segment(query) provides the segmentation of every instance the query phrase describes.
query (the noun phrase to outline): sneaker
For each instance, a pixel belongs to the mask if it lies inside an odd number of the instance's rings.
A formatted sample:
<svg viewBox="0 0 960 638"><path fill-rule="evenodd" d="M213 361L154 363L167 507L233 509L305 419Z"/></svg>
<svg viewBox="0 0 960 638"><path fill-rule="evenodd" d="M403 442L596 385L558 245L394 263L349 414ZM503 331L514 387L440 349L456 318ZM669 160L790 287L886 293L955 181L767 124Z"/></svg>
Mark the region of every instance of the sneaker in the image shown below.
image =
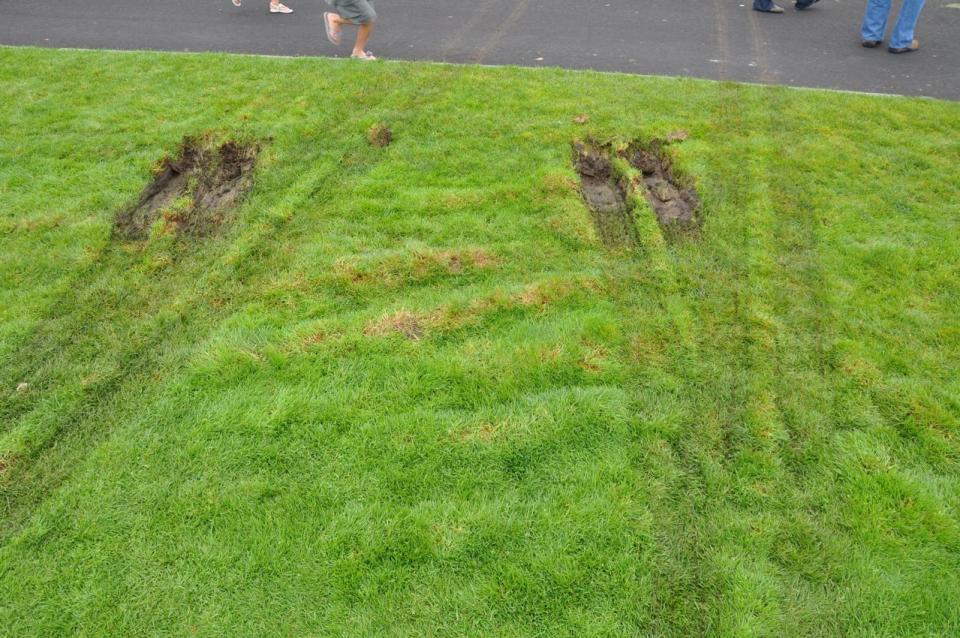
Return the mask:
<svg viewBox="0 0 960 638"><path fill-rule="evenodd" d="M820 0L798 0L795 4L796 10L804 10L810 7Z"/></svg>
<svg viewBox="0 0 960 638"><path fill-rule="evenodd" d="M754 8L755 11L770 13L775 14L780 14L784 13L784 9L778 5L774 4L768 9L758 9Z"/></svg>
<svg viewBox="0 0 960 638"><path fill-rule="evenodd" d="M865 40L861 42L862 47L867 48L875 48L881 45L883 41L881 40Z"/></svg>
<svg viewBox="0 0 960 638"><path fill-rule="evenodd" d="M891 53L897 54L913 52L919 50L920 46L918 40L914 39L909 46L905 47L896 48L892 47L888 47L888 51Z"/></svg>
<svg viewBox="0 0 960 638"><path fill-rule="evenodd" d="M281 3L274 4L270 2L269 9L269 13L289 14L293 13L293 10Z"/></svg>

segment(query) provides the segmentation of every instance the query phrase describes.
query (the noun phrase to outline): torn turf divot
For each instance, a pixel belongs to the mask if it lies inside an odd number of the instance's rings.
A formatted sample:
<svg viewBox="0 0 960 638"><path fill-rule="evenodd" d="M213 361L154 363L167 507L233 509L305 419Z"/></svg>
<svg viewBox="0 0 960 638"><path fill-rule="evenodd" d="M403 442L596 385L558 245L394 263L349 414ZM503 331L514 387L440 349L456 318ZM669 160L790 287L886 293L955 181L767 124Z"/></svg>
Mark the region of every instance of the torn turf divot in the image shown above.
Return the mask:
<svg viewBox="0 0 960 638"><path fill-rule="evenodd" d="M257 145L228 141L216 147L209 140L197 138L185 138L176 158L164 158L150 183L142 191L137 203L121 211L117 216L114 227L115 235L124 239L142 240L149 236L151 227L161 217L180 234L196 236L209 235L225 223L231 210L236 207L252 186L254 169L259 149Z"/></svg>
<svg viewBox="0 0 960 638"><path fill-rule="evenodd" d="M591 143L578 142L574 142L575 166L581 180L581 193L592 214L598 234L602 242L608 247L633 246L638 244L637 233L631 213L627 204L627 190L619 177L615 174L609 150Z"/></svg>
<svg viewBox="0 0 960 638"><path fill-rule="evenodd" d="M633 167L641 172L646 198L665 234L672 236L699 231L702 224L700 212L700 200L693 185L685 182L674 173L671 158L663 148L665 143L657 138L645 144L636 140L627 147L626 158Z"/></svg>
<svg viewBox="0 0 960 638"><path fill-rule="evenodd" d="M702 222L699 197L690 182L674 173L671 156L663 149L667 142L657 139L648 142L634 141L624 146L574 141L575 167L581 179L581 193L593 216L599 236L606 246L629 246L638 244L637 233L629 203L633 189L641 189L665 236L670 239L699 232ZM618 158L640 173L629 182L625 176L617 174L614 162Z"/></svg>

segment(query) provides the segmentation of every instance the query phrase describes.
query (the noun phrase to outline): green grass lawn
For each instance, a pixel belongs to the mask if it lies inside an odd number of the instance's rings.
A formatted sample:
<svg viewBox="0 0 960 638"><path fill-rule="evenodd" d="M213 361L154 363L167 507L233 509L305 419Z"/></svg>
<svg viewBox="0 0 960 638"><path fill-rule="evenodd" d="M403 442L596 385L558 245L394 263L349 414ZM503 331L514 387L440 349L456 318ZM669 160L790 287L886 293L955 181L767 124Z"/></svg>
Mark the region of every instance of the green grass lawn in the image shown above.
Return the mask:
<svg viewBox="0 0 960 638"><path fill-rule="evenodd" d="M403 636L957 636L960 623L960 104L599 73L207 55L93 53L2 48L0 62L0 629L2 635ZM573 172L571 140L652 138L680 129L690 138L669 148L679 169L697 180L705 221L700 237L667 242L644 202L634 202L639 247L610 250L599 241ZM113 219L141 193L155 164L188 134L261 141L254 187L227 228L207 238L182 237L157 229L143 242L114 238ZM365 135L377 121L390 125L395 141L380 150Z"/></svg>

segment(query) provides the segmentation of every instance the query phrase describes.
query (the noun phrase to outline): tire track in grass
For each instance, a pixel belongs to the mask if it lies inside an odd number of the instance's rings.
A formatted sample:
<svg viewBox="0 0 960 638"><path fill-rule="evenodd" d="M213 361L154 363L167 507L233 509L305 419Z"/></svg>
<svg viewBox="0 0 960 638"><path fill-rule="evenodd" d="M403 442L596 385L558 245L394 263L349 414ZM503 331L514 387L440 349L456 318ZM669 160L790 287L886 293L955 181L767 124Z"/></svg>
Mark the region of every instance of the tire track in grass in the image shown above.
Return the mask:
<svg viewBox="0 0 960 638"><path fill-rule="evenodd" d="M781 610L801 610L813 627L842 626L851 611L844 579L852 576L850 546L857 544L843 523L846 504L843 482L836 472L836 415L844 413L843 396L852 386L833 362L834 343L843 338L841 312L830 293L835 289L824 260L824 227L818 209L816 167L806 159L821 152L819 138L806 136L792 125L773 128L773 144L782 151L773 159L770 175L790 174L792 178L768 183L769 208L776 212L763 239L768 253L776 255L767 289L765 308L777 326L775 346L767 363L759 367L771 381L753 384L751 405L766 406L758 414L775 427L775 436L764 437L761 429L743 442L746 453L765 453L772 462L758 481L769 489L741 509L748 516L769 520L775 515L775 529L760 529L756 560L764 562L771 581L779 584L771 598ZM768 114L790 112L782 91L770 93ZM829 201L834 194L824 194L824 201ZM862 401L860 388L853 390Z"/></svg>
<svg viewBox="0 0 960 638"><path fill-rule="evenodd" d="M879 367L865 384L857 364L873 367L868 354L865 362L858 356L859 347L885 349L899 346L897 337L860 332L862 321L877 311L866 304L849 311L835 294L848 288L831 267L847 240L844 231L831 231L827 216L838 195L818 178L817 169L807 158L824 153L823 145L836 142L797 131L789 136L802 142L784 148L782 164L795 179L779 182L774 190L778 211L776 235L782 260L780 267L784 279L776 305L784 322L796 327L790 334L794 348L783 347L777 381L786 431L782 453L785 475L792 486L791 499L780 504L785 521L782 545L788 545L789 551L772 550L770 559L784 570L801 576L787 593L789 604L813 607L812 620L822 626L849 628L849 617L862 614L876 599L851 590L846 583L866 577L884 580L893 572L897 591L907 600L918 585L936 592L929 584L950 572L951 543L955 548L960 534L943 510L938 488L929 488L950 476L936 450L944 450L928 439L916 438L923 428L906 433L904 421L922 398L932 397L927 389L921 395L885 396L885 376ZM851 462L846 444L854 440L860 452L875 446L890 451L889 461L871 467L869 455ZM878 551L866 529L886 527L885 534L901 545ZM902 522L924 518L927 529L915 536L901 530L888 516ZM904 378L916 375L935 388L937 382L915 369L895 372ZM895 282L897 296L915 294L912 282ZM903 611L889 618L901 628L911 613ZM869 424L858 422L863 413L874 415ZM863 573L862 562L869 561L869 572ZM797 414L796 404L803 405L805 414ZM859 416L845 424L851 411Z"/></svg>
<svg viewBox="0 0 960 638"><path fill-rule="evenodd" d="M779 470L780 443L785 435L775 382L777 360L781 356L779 338L782 327L770 304L775 288L776 265L773 256L778 250L772 237L777 215L771 193L771 167L750 161L748 169L752 186L746 211L747 217L745 251L745 285L737 319L744 325L744 339L729 362L741 379L734 379L725 432L724 470L730 491L717 512L718 528L716 569L738 604L729 612L718 614L717 623L723 633L740 633L748 629L758 630L761 634L774 634L787 629L780 627L778 609L781 593L772 582L773 570L762 546L769 503L766 495L790 488ZM773 155L761 145L777 131L771 103L758 109L767 116L752 121L764 123L756 137L761 146L753 156L766 158ZM761 76L767 73L761 54ZM769 102L769 94L765 92L762 99Z"/></svg>
<svg viewBox="0 0 960 638"><path fill-rule="evenodd" d="M728 338L700 344L705 359L714 358L723 366L714 380L695 365L678 365L678 375L691 382L683 386L691 397L698 390L718 405L712 409L693 398L685 404L693 415L689 429L673 447L682 471L658 517L669 522L664 538L683 539L666 556L664 618L702 616L701 624L681 626L679 630L734 635L748 632L779 634L802 621L815 630L842 625L859 602L843 584L843 578L857 577L847 550L855 541L843 527L844 503L831 452L831 422L844 380L831 366L832 345L840 330L839 310L831 299L821 247L822 233L810 181L791 171L791 182L775 179L801 165L810 152L790 145L803 133L784 126L776 119L789 105L786 92L743 89L745 95L762 98L749 109L766 115L743 124L751 137L741 154L744 175L736 188L737 213L744 219L726 231L727 239L740 257L728 260L735 279L722 294L732 299L731 317L740 328ZM696 313L706 338L719 323L705 305ZM696 591L696 603L686 599L680 612L670 602ZM679 629L665 623L663 634ZM770 158L768 166L750 158ZM704 234L712 234L709 217Z"/></svg>
<svg viewBox="0 0 960 638"><path fill-rule="evenodd" d="M777 258L775 265L776 280L770 290L769 308L780 327L771 366L768 409L776 416L777 437L767 442L769 454L776 460L769 487L763 494L764 512L777 514L776 530L765 530L766 560L780 585L777 602L780 609L799 609L817 619L836 615L835 601L844 598L830 567L843 556L841 532L828 512L834 481L826 451L829 434L822 425L833 421L831 411L835 386L828 359L829 349L837 334L837 312L830 300L820 249L819 219L811 192L812 179L775 180L770 187L771 208L776 211L770 239ZM771 169L772 174L798 173L806 165L793 140L803 137L801 132L782 126L774 128L774 142L782 151L775 160L783 166ZM778 91L771 96L771 113L784 113L790 108Z"/></svg>
<svg viewBox="0 0 960 638"><path fill-rule="evenodd" d="M699 265L694 261L714 253L713 216L730 214L744 207L746 194L742 179L725 176L723 163L744 127L740 86L720 84L714 108L720 134L713 139L705 165L714 168L714 188L722 186L723 190L705 197L703 239L667 245L653 216L643 207L636 219L644 251L644 279L660 293L651 299L650 288L640 289L633 306L642 312L625 323L643 328L626 331L636 345L634 400L639 418L646 422L639 436L637 477L646 477L641 489L651 495L652 545L642 550L652 572L653 594L647 606L644 633L702 635L710 633L715 622L707 613L717 594L717 583L702 564L711 551L711 538L703 529L713 506L712 488L717 472L715 458L723 455L723 434L702 395L718 394L722 388L711 368L703 364L716 356L717 344L711 338L698 284ZM699 181L702 196L710 179L703 175ZM725 290L720 298L729 298Z"/></svg>
<svg viewBox="0 0 960 638"><path fill-rule="evenodd" d="M745 328L742 341L728 364L738 371L731 384L732 405L742 407L728 411L725 433L723 471L731 486L718 515L727 533L718 535L720 573L724 573L742 605L735 612L717 618L721 631L738 633L749 628L761 628L761 634L787 631L783 612L805 603L796 591L817 569L809 564L821 556L816 551L802 563L793 557L817 547L826 552L826 539L808 513L816 504L805 488L807 476L791 462L791 451L805 436L794 424L790 405L806 411L810 405L830 404L811 384L821 378L825 367L823 339L832 332L832 314L824 302L822 278L817 259L817 236L803 216L802 198L807 197L805 188L790 189L777 177L792 167L790 133L778 123L777 114L787 108L781 91L763 91L760 125L754 120L757 149L751 156L769 158L770 165L749 164L749 178L752 185L744 246L746 271L737 317ZM805 591L807 596L829 603L829 585L820 581Z"/></svg>
<svg viewBox="0 0 960 638"><path fill-rule="evenodd" d="M51 421L40 436L15 432L5 442L22 438L21 449L0 485L3 526L0 530L0 543L5 542L23 527L43 500L68 478L75 467L82 462L90 450L109 436L113 429L105 424L117 424L136 412L136 406L161 388L153 388L162 372L174 372L177 366L174 361L166 371L162 367L166 353L174 346L182 350L203 341L216 329L215 316L227 316L231 309L239 308L250 294L244 295L243 280L265 273L268 263L260 257L271 243L281 243L290 230L284 221L259 227L252 238L243 238L242 250L229 255L234 269L225 279L236 284L234 302L215 311L209 310L223 291L219 286L198 287L198 292L182 300L180 305L188 309L173 326L164 324L161 316L148 340L134 348L125 350L112 375L99 385L96 393L82 394L71 408L63 409L63 405L47 418L43 401L19 418L29 428L35 412L40 413L39 420ZM314 191L315 184L332 181L334 186L343 180L328 180L335 172L306 176L289 190L305 194ZM294 206L300 200L292 201L288 195L284 198L287 206ZM170 307L161 306L155 315L162 316ZM175 334L185 334L184 340L176 341ZM77 301L82 306L87 299L80 297ZM124 267L123 261L112 267ZM204 320L212 322L204 327Z"/></svg>
<svg viewBox="0 0 960 638"><path fill-rule="evenodd" d="M26 397L6 396L0 397L0 425L8 426L0 429L0 437L12 429L19 418L33 410L42 394L33 390L44 390L51 383L37 378L40 371L47 370L67 349L77 347L76 334L81 333L76 323L63 318L68 317L75 319L74 315L79 312L91 312L94 318L105 319L102 304L80 297L80 292L91 287L90 279L116 277L116 273L105 272L103 265L94 261L85 269L77 273L64 284L58 299L49 304L50 311L39 320L33 331L14 347L14 354L0 370L0 388L25 380L30 382L31 391ZM380 99L385 103L403 96L399 107L394 110L399 113L409 112L418 100L422 99L424 91L416 92L394 84L392 91L383 94ZM287 198L281 201L271 213L277 224L294 216L295 206L289 200L289 193L297 193L296 189L287 188ZM317 126L326 131L326 137L346 134L354 123L342 121L326 129L325 122L318 122ZM242 251L230 259L254 253L261 236L254 234L253 244L242 246ZM318 180L313 189L297 196L312 198L323 190L324 180ZM365 168L365 163L354 164L350 174ZM104 255L115 249L108 244L103 250ZM361 141L353 150L364 147ZM342 179L346 174L342 170L338 174ZM244 242L251 241L246 237L241 237ZM323 156L321 151L316 157Z"/></svg>
<svg viewBox="0 0 960 638"><path fill-rule="evenodd" d="M288 223L301 202L313 199L323 191L335 189L359 173L372 171L380 161L374 151L367 150L376 160L353 162L345 172L340 163L323 173L306 175L287 189L270 212L269 222L256 225L251 235L236 237L233 244L224 244L206 260L191 264L200 272L206 272L205 264L219 260L230 265L223 279L236 285L236 298L215 313L209 310L222 292L217 286L198 286L178 303L186 311L177 313L176 333L162 320L173 309L164 297L156 309L150 329L134 347L122 349L110 372L94 389L44 401L39 391L31 401L0 402L0 413L11 423L0 439L0 454L7 463L0 478L0 544L6 543L28 523L37 507L66 480L92 449L112 433L108 421L121 422L135 399L147 398L161 371L160 366L173 343L184 349L203 340L216 326L214 318L242 305L246 281L271 267L261 256L267 253L282 254L281 250L268 251L268 245L287 245L301 229ZM30 371L32 382L39 371L54 371L42 365L55 352L59 360L75 366L88 359L80 335L84 334L84 321L68 320L78 311L88 320L106 319L87 278L109 278L125 271L130 265L118 247L108 246L104 253L110 264L95 264L76 279L24 343L16 349L13 363L5 371ZM423 96L416 83L398 87L382 97L383 103L397 104L396 111L410 110ZM327 138L350 139L355 121L341 121L327 131ZM144 310L136 298L110 316L139 313ZM110 334L104 334L96 349L112 356ZM203 333L192 331L206 319L212 322ZM357 135L355 148L368 148L363 136ZM50 389L51 383L36 383L36 390ZM186 335L182 341L176 341L176 334ZM328 150L320 149L318 157Z"/></svg>
<svg viewBox="0 0 960 638"><path fill-rule="evenodd" d="M685 253L693 261L688 265L678 262L678 293L698 323L694 324L696 351L672 355L672 376L679 381L678 389L671 393L681 412L679 429L671 436L669 459L677 469L656 516L665 523L660 530L661 560L654 614L656 632L739 633L751 627L762 632L776 632L779 616L768 604L778 596L765 576L765 556L754 549L751 510L744 506L743 462L754 454L776 455L783 428L771 383L774 375L777 343L769 296L773 275L771 231L772 217L767 170L754 159L767 155L756 147L772 131L773 122L746 121L742 105L758 94L756 90L721 84L716 116L728 135L726 145L715 141L710 164L721 170L731 154L737 157L739 172L717 180L724 188L716 210L707 212L704 244ZM752 131L749 144L740 143L746 128ZM696 261L712 266L713 271L701 271ZM711 215L724 214L726 218L711 223Z"/></svg>
<svg viewBox="0 0 960 638"><path fill-rule="evenodd" d="M13 462L7 470L0 488L3 504L0 542L4 542L19 531L30 519L35 508L70 476L91 449L110 435L114 426L136 411L136 407L155 393L161 373L172 373L177 367L175 361L166 361L170 351L182 351L201 341L216 328L216 317L230 311L230 305L213 312L214 301L224 290L216 286L207 287L200 285L196 293L156 307L142 338L119 350L119 357L110 362L109 372L95 384L64 397L55 394L53 401L39 400L21 415L3 440L4 450L13 449ZM104 256L109 262L98 275L110 276L126 267L125 255L111 247ZM256 253L279 226L271 225L270 230L258 236L235 262L238 270L246 266L245 259ZM69 342L79 337L77 331L64 334L63 357L67 362L84 359L84 349L70 347ZM32 343L20 349L24 357L30 358L33 349L46 350L47 331L43 325ZM69 303L81 309L96 302L81 290ZM97 346L109 356L114 354L105 336ZM143 312L142 306L120 306L119 312ZM237 281L234 293L240 294L243 286ZM57 391L48 384L40 392ZM78 321L81 330L84 322Z"/></svg>

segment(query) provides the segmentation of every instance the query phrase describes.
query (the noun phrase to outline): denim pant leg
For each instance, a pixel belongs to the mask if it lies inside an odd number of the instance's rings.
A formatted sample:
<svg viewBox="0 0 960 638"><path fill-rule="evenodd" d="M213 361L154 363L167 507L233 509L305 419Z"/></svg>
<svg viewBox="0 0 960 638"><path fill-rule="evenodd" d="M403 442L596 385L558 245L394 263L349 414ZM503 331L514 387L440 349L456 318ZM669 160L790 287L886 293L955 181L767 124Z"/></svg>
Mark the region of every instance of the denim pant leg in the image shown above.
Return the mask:
<svg viewBox="0 0 960 638"><path fill-rule="evenodd" d="M891 8L892 0L868 0L864 17L861 29L861 39L864 41L879 41L884 39L886 25Z"/></svg>
<svg viewBox="0 0 960 638"><path fill-rule="evenodd" d="M889 47L896 48L901 48L910 46L914 37L914 33L915 27L924 4L924 0L904 0L903 4L901 8L898 20L891 34L890 43Z"/></svg>
<svg viewBox="0 0 960 638"><path fill-rule="evenodd" d="M753 0L753 9L760 11L769 11L774 4L773 0Z"/></svg>

